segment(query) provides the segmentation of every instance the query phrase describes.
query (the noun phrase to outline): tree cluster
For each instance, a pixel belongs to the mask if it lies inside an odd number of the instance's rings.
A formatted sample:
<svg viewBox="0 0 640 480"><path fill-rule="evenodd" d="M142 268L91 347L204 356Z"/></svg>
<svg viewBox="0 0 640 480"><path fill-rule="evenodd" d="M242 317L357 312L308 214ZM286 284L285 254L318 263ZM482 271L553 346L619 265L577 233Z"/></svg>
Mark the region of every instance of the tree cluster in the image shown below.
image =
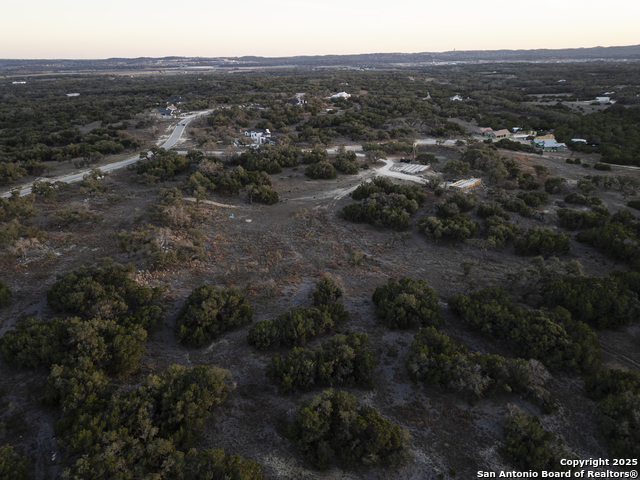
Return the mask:
<svg viewBox="0 0 640 480"><path fill-rule="evenodd" d="M192 291L178 315L175 328L178 341L194 347L201 347L209 343L222 333L239 327L252 322L253 311L249 302L239 290L215 286L203 285Z"/></svg>
<svg viewBox="0 0 640 480"><path fill-rule="evenodd" d="M250 328L247 340L249 344L261 349L273 346L277 347L281 345L292 346L303 346L311 339L328 331L334 327L347 321L350 313L344 309L344 305L337 301L342 295L342 290L329 278L324 278L317 286L312 294L314 307L310 308L300 307L292 307L290 311L280 315L273 320L266 320L258 322Z"/></svg>
<svg viewBox="0 0 640 480"><path fill-rule="evenodd" d="M397 279L390 279L387 285L377 287L372 296L377 317L390 328L398 328L403 329L421 326L438 326L444 321L440 313L440 306L436 292L422 280L415 280L404 277Z"/></svg>
<svg viewBox="0 0 640 480"><path fill-rule="evenodd" d="M151 152L151 158L146 161L140 160L135 164L136 174L147 183L155 183L172 179L179 174L188 171L190 167L190 163L188 159L174 152L157 147L152 147Z"/></svg>
<svg viewBox="0 0 640 480"><path fill-rule="evenodd" d="M543 428L538 417L528 414L514 405L509 405L507 418L504 430L506 440L503 450L506 455L512 459L516 466L524 471L533 471L566 472L571 468L566 465L561 465L561 459L575 459L574 455L567 449L563 440L558 438L551 432Z"/></svg>
<svg viewBox="0 0 640 480"><path fill-rule="evenodd" d="M336 335L331 339L322 343L316 351L295 347L284 355L277 354L273 357L267 369L267 375L277 382L281 390L285 392L308 389L318 385L327 386L359 384L368 387L373 387L373 372L379 362L377 356L367 350L368 341L368 335L351 332L346 335Z"/></svg>
<svg viewBox="0 0 640 480"><path fill-rule="evenodd" d="M431 327L422 328L416 333L406 360L406 366L410 376L415 381L435 384L445 387L467 392L479 398L496 391L503 391L530 394L550 411L554 403L549 392L543 388L544 383L551 377L544 366L537 360L509 359L501 356L478 353L471 354L465 345L457 345L446 335Z"/></svg>
<svg viewBox="0 0 640 480"><path fill-rule="evenodd" d="M640 419L638 415L640 408L640 373L633 371L605 370L592 377L586 379L587 396L598 402L598 408L600 415L599 424L607 439L610 449L617 458L638 458L640 454Z"/></svg>
<svg viewBox="0 0 640 480"><path fill-rule="evenodd" d="M136 323L145 328L153 328L163 313L164 306L161 300L162 289L158 287L151 288L140 286L128 276L136 270L132 265L121 265L114 262L109 258L104 258L97 261L96 265L85 265L76 271L72 271L55 282L47 293L47 302L55 311L76 314L86 319L97 317L108 319L114 318L123 323Z"/></svg>
<svg viewBox="0 0 640 480"><path fill-rule="evenodd" d="M358 464L396 466L407 458L405 445L409 439L408 432L382 418L374 408L365 406L357 408L354 396L344 391L327 390L313 397L297 410L295 420L287 426L287 438L304 453L308 455L318 469L325 470L336 460L346 468Z"/></svg>
<svg viewBox="0 0 640 480"><path fill-rule="evenodd" d="M571 247L571 237L567 234L563 232L554 232L551 228L545 227L531 227L523 236L517 239L514 245L516 253L522 255L541 255L545 256L559 254L564 254L568 253Z"/></svg>
<svg viewBox="0 0 640 480"><path fill-rule="evenodd" d="M526 310L516 305L503 290L495 286L490 288L486 288L470 295L456 295L450 298L449 307L473 328L488 336L508 341L523 357L537 359L550 368L564 367L584 371L591 371L597 369L600 363L600 346L596 336L586 324L572 319L570 312L558 306L552 310Z"/></svg>

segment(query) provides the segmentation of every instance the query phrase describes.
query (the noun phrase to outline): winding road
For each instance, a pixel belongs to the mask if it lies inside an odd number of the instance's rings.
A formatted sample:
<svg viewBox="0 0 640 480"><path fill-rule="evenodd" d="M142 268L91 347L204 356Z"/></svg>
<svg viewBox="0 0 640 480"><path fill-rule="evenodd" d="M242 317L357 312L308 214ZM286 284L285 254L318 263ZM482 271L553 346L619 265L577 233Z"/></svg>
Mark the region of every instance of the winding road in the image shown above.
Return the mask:
<svg viewBox="0 0 640 480"><path fill-rule="evenodd" d="M181 137L186 127L192 120L201 115L209 113L209 111L202 111L184 118L176 119L179 123L171 134L170 138L161 145L161 148L168 149L172 147ZM134 163L140 160L140 156L136 155L127 159L100 167L101 172L106 172L118 169ZM54 180L67 183L71 183L79 181L83 179L84 175L90 173L90 169L84 171L60 178ZM20 197L31 193L31 185L29 185L20 190ZM8 192L2 195L3 198L7 198L11 196L11 192Z"/></svg>

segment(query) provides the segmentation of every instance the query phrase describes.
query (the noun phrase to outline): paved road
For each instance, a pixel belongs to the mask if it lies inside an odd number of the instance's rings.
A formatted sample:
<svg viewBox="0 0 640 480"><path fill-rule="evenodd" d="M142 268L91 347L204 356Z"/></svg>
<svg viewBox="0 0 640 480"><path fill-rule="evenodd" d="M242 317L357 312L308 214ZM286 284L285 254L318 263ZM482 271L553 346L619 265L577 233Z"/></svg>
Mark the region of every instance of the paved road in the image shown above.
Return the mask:
<svg viewBox="0 0 640 480"><path fill-rule="evenodd" d="M175 120L177 124L179 120L179 125L177 125L169 139L160 148L168 149L172 147L180 138L188 124L195 118L203 114L209 113L209 111L203 111L187 117ZM139 154L125 160L99 167L101 171L106 172L118 169L134 163L140 159ZM81 172L53 180L67 183L71 183L79 181L83 179L84 175L88 174L91 170L86 170ZM24 187L20 192L21 196L31 193L31 185ZM2 195L3 198L7 198L11 196L10 192Z"/></svg>

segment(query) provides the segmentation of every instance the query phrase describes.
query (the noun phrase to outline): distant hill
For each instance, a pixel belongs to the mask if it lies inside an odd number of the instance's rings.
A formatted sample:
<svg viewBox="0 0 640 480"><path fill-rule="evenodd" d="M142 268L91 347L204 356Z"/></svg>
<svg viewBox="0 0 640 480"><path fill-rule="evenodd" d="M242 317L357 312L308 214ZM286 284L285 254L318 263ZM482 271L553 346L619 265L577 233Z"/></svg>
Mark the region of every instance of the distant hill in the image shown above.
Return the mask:
<svg viewBox="0 0 640 480"><path fill-rule="evenodd" d="M640 61L640 45L628 46L560 49L510 50L481 50L413 53L387 53L311 56L273 57L246 56L240 57L178 57L174 56L158 58L141 57L137 58L117 58L84 60L64 59L22 60L0 59L0 73L6 75L45 72L119 70L142 69L140 70L182 68L201 66L228 68L245 66L264 67L286 65L309 68L326 66L377 67L407 65L420 65L447 62L539 62L562 61Z"/></svg>

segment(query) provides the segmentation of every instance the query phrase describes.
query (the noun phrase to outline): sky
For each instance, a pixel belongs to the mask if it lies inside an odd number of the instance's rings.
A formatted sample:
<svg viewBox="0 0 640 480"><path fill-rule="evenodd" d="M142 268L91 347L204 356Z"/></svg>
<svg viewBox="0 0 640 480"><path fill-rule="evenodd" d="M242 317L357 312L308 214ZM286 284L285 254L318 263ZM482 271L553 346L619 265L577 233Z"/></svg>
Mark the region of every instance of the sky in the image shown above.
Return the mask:
<svg viewBox="0 0 640 480"><path fill-rule="evenodd" d="M283 0L228 2L206 0L168 1L112 0L108 2L80 0L15 0L2 7L3 24L0 30L0 58L54 58L95 59L117 57L201 56L205 57L257 55L266 57L394 52L438 52L454 50L477 50L557 48L640 45L640 0L610 0L606 2L591 0L538 0L531 2L484 0L431 1L425 0Z"/></svg>

